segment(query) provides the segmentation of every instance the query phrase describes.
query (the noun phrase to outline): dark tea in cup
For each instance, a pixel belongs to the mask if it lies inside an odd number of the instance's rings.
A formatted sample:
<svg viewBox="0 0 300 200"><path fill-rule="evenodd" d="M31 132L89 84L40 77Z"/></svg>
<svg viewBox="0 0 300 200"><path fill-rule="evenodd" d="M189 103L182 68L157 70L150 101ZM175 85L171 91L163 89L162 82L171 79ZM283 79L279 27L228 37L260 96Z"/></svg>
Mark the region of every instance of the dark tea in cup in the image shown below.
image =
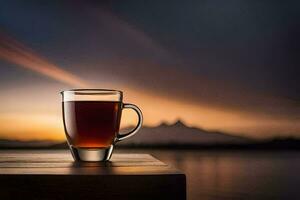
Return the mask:
<svg viewBox="0 0 300 200"><path fill-rule="evenodd" d="M122 109L121 108L121 102L93 101L68 101L63 103L63 113L65 121L66 127L66 131L70 141L74 147L85 148L104 148L108 147L113 143L115 138L119 131L120 122Z"/></svg>

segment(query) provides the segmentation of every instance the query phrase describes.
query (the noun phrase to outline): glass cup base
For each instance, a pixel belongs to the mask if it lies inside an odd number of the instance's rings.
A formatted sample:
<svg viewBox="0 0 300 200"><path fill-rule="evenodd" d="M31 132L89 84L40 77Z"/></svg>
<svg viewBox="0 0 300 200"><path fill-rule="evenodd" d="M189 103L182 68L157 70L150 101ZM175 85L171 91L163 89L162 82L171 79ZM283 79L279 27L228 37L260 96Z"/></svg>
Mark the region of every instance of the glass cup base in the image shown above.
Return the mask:
<svg viewBox="0 0 300 200"><path fill-rule="evenodd" d="M82 162L80 161L87 162L101 162L108 161L111 157L113 149L113 145L110 146L106 148L81 148L70 146L70 149L73 157L75 161Z"/></svg>

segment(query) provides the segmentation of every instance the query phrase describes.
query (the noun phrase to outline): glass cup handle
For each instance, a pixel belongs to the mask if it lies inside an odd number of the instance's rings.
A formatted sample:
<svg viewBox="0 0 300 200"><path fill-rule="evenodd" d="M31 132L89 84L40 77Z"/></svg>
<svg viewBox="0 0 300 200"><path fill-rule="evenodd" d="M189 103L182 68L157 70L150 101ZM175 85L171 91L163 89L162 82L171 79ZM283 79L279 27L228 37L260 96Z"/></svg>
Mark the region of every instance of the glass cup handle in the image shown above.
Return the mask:
<svg viewBox="0 0 300 200"><path fill-rule="evenodd" d="M138 117L138 121L137 125L134 129L127 133L123 134L118 133L116 138L116 142L118 142L128 138L136 134L142 126L143 120L143 116L141 111L136 105L124 103L123 105L123 109L132 109L137 113Z"/></svg>

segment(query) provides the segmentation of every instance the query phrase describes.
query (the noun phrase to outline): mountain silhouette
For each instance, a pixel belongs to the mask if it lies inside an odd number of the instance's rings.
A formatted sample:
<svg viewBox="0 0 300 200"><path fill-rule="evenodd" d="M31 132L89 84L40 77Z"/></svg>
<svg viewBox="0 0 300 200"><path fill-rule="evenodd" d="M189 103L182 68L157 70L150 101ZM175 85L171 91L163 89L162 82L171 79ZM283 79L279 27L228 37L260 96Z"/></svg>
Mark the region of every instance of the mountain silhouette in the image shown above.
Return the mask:
<svg viewBox="0 0 300 200"><path fill-rule="evenodd" d="M179 120L172 124L162 123L158 126L154 127L144 126L137 134L130 138L119 143L118 142L118 146L154 146L187 145L212 145L235 144L243 144L251 142L250 139L219 132L206 131L202 129L191 127L186 126L182 121ZM52 141L24 141L0 139L0 148L67 148L66 142L60 143L55 143ZM120 131L125 133L133 127L128 127Z"/></svg>
<svg viewBox="0 0 300 200"><path fill-rule="evenodd" d="M157 147L192 148L204 148L208 147L226 149L226 148L233 149L231 148L242 149L288 149L300 149L300 140L295 138L276 138L260 141L215 131L208 131L198 128L186 126L182 121L179 120L172 124L162 123L158 126L154 127L145 126L134 136L122 142L118 143L117 147L148 147L152 148ZM66 142L60 143L56 143L53 141L24 141L14 140L0 139L0 149L66 149L68 147ZM128 127L120 132L126 132L133 127Z"/></svg>
<svg viewBox="0 0 300 200"><path fill-rule="evenodd" d="M151 145L149 144L158 145L195 145L202 144L206 145L229 144L242 144L251 142L251 140L247 138L232 135L224 133L211 131L207 131L202 129L191 127L186 126L182 121L179 120L172 124L163 123L156 127L152 127L144 126L137 134L130 138L119 143L119 145Z"/></svg>

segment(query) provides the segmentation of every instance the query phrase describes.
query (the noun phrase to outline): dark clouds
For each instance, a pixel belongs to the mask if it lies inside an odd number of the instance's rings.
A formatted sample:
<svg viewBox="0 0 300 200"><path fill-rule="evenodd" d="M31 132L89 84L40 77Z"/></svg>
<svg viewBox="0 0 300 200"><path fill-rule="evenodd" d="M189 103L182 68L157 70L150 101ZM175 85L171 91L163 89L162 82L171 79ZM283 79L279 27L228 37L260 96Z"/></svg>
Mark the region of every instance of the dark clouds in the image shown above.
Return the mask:
<svg viewBox="0 0 300 200"><path fill-rule="evenodd" d="M299 88L298 79L300 62L298 57L300 45L299 37L300 5L297 1L218 1L170 1L163 3L150 1L145 6L143 2L134 1L130 4L123 2L121 8L117 10L122 14L127 16L127 19L139 26L149 34L166 46L184 58L186 63L192 65L190 69L200 74L204 74L210 78L235 80L256 89L270 90L270 91L299 100ZM123 5L127 10L121 9Z"/></svg>

